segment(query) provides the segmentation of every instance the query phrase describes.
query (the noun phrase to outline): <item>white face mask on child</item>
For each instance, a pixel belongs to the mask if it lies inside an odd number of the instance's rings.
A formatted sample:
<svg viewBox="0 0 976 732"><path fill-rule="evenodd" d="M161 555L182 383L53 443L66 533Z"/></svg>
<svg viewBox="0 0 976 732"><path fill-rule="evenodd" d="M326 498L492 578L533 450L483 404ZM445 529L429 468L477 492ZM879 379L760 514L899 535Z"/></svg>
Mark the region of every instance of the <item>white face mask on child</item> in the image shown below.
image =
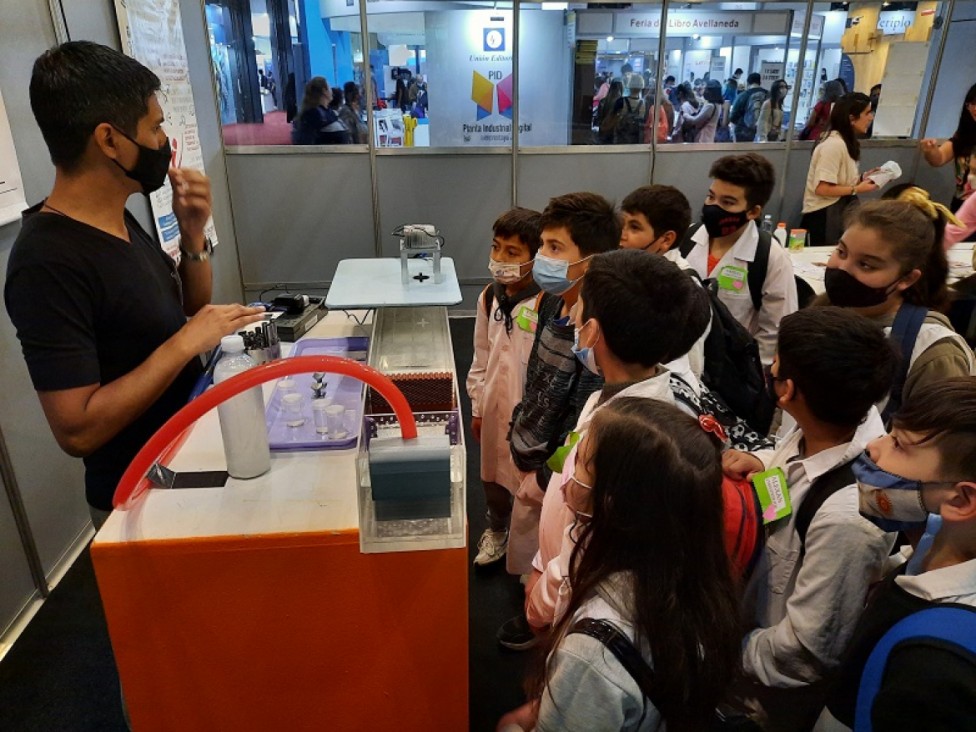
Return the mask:
<svg viewBox="0 0 976 732"><path fill-rule="evenodd" d="M522 264L516 263L500 262L489 257L488 268L494 280L500 284L506 285L515 283L519 281L529 274L527 271L523 276L521 270Z"/></svg>

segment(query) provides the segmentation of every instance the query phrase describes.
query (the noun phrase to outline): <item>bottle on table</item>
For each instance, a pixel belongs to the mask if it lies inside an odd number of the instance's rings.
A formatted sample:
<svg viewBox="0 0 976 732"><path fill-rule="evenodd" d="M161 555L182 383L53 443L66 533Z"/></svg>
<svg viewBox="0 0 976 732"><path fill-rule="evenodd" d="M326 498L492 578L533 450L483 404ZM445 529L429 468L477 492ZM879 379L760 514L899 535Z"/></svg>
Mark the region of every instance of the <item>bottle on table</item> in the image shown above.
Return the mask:
<svg viewBox="0 0 976 732"><path fill-rule="evenodd" d="M261 386L256 386L233 397L218 405L218 414L227 465L227 472L232 478L245 479L261 476L270 469L270 452L265 417L264 401ZM214 368L214 383L218 384L256 365L253 359L245 353L243 338L239 335L225 336L221 341L222 356Z"/></svg>
<svg viewBox="0 0 976 732"><path fill-rule="evenodd" d="M763 221L761 225L761 230L765 232L772 233L773 231L773 224L771 215L768 214L764 216Z"/></svg>
<svg viewBox="0 0 976 732"><path fill-rule="evenodd" d="M780 246L786 248L788 244L788 234L785 222L779 222L775 230L772 235L773 239L778 242Z"/></svg>
<svg viewBox="0 0 976 732"><path fill-rule="evenodd" d="M806 229L793 229L790 231L789 244L789 250L792 252L802 251L806 245L807 233Z"/></svg>

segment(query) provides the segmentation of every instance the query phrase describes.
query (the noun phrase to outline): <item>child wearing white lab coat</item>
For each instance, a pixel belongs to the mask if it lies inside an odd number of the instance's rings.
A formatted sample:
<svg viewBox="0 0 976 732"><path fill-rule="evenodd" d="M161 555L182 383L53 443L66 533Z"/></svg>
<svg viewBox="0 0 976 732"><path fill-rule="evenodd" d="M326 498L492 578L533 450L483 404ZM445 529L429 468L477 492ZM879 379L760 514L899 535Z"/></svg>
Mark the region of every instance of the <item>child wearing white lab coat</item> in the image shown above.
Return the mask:
<svg viewBox="0 0 976 732"><path fill-rule="evenodd" d="M773 360L780 319L798 309L798 299L792 264L787 252L773 242L769 249L767 270L761 293L760 308L756 309L749 282L748 274L762 245L756 224L773 190L775 179L773 167L764 157L755 153L748 153L743 155L727 156L716 161L708 174L712 180L702 211L702 226L693 231L680 248L685 258L702 279L713 279L717 282L719 299L725 304L729 311L756 339L763 364L768 366Z"/></svg>
<svg viewBox="0 0 976 732"><path fill-rule="evenodd" d="M508 435L513 409L523 396L526 369L538 322L538 309L543 294L532 278L532 262L539 245L539 212L516 207L502 215L494 224L489 266L494 282L485 289L478 301L474 338L474 358L465 384L472 403L472 432L481 445L481 474L488 510L489 525L479 541L475 565L482 566L503 559L507 550L512 497L518 488L522 476L511 458Z"/></svg>

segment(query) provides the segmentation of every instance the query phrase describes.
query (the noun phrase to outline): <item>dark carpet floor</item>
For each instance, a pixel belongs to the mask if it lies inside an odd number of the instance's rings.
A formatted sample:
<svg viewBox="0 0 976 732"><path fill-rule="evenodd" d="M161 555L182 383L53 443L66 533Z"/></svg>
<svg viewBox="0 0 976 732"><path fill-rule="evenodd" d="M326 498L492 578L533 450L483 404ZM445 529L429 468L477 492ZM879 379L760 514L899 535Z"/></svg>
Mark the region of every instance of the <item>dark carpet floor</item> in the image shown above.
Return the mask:
<svg viewBox="0 0 976 732"><path fill-rule="evenodd" d="M87 550L69 571L0 665L0 729L8 732L37 731L126 730L120 708L118 681L90 558ZM521 586L499 566L475 571L472 565L469 581L470 666L470 728L478 732L492 731L500 715L522 703L521 678L528 655L505 651L495 643L495 633L500 624L518 612L522 599ZM450 320L465 423L468 449L467 504L469 523L469 557L473 559L478 538L486 527L484 496L480 486L478 445L471 438L469 426L470 405L462 385L472 358L473 318Z"/></svg>

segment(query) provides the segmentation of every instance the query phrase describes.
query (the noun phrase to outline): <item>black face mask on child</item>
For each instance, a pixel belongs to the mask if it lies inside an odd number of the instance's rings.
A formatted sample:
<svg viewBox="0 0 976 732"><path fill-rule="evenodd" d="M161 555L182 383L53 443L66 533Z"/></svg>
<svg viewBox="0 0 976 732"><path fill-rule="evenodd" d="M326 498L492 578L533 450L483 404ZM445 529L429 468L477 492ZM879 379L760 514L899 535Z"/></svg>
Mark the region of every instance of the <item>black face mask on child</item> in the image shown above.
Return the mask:
<svg viewBox="0 0 976 732"><path fill-rule="evenodd" d="M876 306L884 303L896 284L900 281L900 277L888 286L877 288L866 285L841 268L832 268L828 267L825 272L825 290L831 304L842 307L862 308Z"/></svg>
<svg viewBox="0 0 976 732"><path fill-rule="evenodd" d="M749 221L746 211L736 212L731 212L715 204L705 204L702 209L702 222L709 236L714 239L732 234Z"/></svg>

